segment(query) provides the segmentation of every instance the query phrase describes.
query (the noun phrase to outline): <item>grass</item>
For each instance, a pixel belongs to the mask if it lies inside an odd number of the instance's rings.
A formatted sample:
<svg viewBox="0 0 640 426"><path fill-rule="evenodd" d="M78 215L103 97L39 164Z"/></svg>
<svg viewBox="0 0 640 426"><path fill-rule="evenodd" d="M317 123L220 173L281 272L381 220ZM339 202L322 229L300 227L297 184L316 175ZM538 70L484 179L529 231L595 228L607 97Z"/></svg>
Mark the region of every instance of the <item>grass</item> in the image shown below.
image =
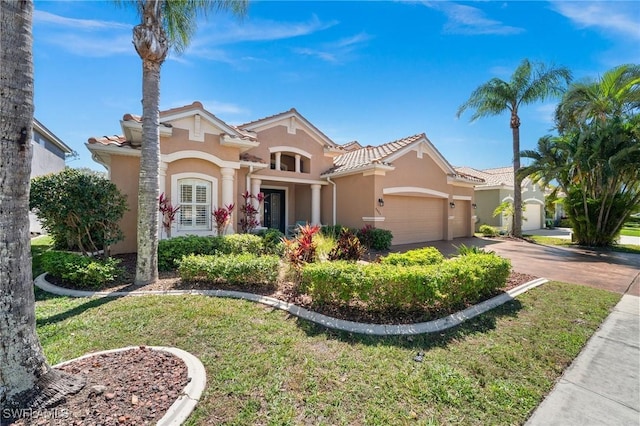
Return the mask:
<svg viewBox="0 0 640 426"><path fill-rule="evenodd" d="M36 306L37 328L47 358L52 364L74 358L89 352L133 345L162 345L179 347L196 355L207 369L207 389L187 425L300 424L375 425L432 424L523 424L620 298L617 294L591 288L552 282L524 294L517 299L446 332L408 337L369 337L328 330L273 309L246 301L195 296L154 296L111 299L77 299L53 296L38 290ZM425 353L423 363L413 361L418 350Z"/></svg>
<svg viewBox="0 0 640 426"><path fill-rule="evenodd" d="M640 237L640 228L632 227L623 227L621 231L621 235L627 236Z"/></svg>
<svg viewBox="0 0 640 426"><path fill-rule="evenodd" d="M554 246L577 247L577 245L569 240L565 239L546 236L542 236L528 235L526 238L538 244L541 244ZM636 254L640 254L640 246L631 244L617 244L602 250L610 250L616 252L629 253Z"/></svg>

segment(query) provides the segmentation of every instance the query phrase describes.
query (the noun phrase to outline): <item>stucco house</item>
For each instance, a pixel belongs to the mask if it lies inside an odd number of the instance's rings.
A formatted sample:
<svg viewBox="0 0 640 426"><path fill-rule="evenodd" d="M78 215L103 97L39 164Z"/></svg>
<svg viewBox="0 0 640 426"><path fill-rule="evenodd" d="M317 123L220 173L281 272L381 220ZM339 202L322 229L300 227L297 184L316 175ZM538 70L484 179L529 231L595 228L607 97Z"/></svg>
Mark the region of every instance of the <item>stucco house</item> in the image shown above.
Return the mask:
<svg viewBox="0 0 640 426"><path fill-rule="evenodd" d="M510 227L510 219L500 215L493 217L494 210L504 201L513 201L514 187L513 183L514 177L512 166L480 170L469 167L456 167L456 171L483 179L484 183L477 185L475 189L476 216L477 216L476 228L483 224L486 224L506 230ZM544 189L537 183L526 177L522 183L523 218L522 231L542 229L545 224L545 198Z"/></svg>
<svg viewBox="0 0 640 426"><path fill-rule="evenodd" d="M395 244L440 240L473 235L473 186L483 180L455 171L423 133L371 148L355 142L339 146L294 109L237 126L229 125L206 110L199 101L189 105L160 112L160 141L161 159L159 187L174 206L180 207L170 235L215 235L211 214L214 209L233 203L240 206L244 191L265 194L265 199L260 208L260 226L285 231L292 225L301 222L326 225L337 224L352 227L361 227L368 224L393 231ZM121 121L122 135L89 138L87 145L94 159L107 168L109 177L128 198L129 210L121 222L125 240L114 247L114 253L134 252L136 248L137 187L142 133L141 117L126 113ZM236 232L239 213L236 208L232 225L227 232Z"/></svg>
<svg viewBox="0 0 640 426"><path fill-rule="evenodd" d="M33 137L32 144L33 152L30 178L63 171L65 167L65 159L70 156L75 152L52 132L36 119L34 117L33 126ZM30 232L35 234L44 232L35 214L29 212L30 224Z"/></svg>

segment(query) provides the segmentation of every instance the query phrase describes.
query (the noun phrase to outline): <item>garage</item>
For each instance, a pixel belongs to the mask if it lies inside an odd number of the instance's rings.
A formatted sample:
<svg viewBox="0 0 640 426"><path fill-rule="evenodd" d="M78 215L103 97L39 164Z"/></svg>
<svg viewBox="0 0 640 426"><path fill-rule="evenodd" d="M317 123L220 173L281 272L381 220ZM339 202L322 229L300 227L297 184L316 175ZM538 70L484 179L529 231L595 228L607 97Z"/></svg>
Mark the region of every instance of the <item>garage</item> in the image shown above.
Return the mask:
<svg viewBox="0 0 640 426"><path fill-rule="evenodd" d="M467 237L470 236L469 228L470 224L470 201L456 200L455 203L455 207L452 211L454 216L453 223L453 238Z"/></svg>
<svg viewBox="0 0 640 426"><path fill-rule="evenodd" d="M522 230L524 231L542 229L542 205L535 203L526 203L523 213Z"/></svg>
<svg viewBox="0 0 640 426"><path fill-rule="evenodd" d="M444 206L444 200L439 198L389 195L385 199L384 213L386 220L379 227L390 230L393 235L392 245L443 240Z"/></svg>

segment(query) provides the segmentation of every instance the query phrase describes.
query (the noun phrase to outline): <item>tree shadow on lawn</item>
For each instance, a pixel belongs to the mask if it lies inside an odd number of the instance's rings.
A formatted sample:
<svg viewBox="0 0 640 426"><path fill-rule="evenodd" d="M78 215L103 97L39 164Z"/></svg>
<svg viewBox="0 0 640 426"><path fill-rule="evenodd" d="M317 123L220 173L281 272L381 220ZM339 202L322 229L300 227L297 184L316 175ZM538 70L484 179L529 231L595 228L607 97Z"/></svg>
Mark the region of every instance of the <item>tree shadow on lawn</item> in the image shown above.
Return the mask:
<svg viewBox="0 0 640 426"><path fill-rule="evenodd" d="M461 324L448 329L437 332L412 335L380 336L368 335L337 330L327 328L321 325L296 317L297 324L307 335L311 337L323 334L332 339L336 339L349 344L362 344L372 346L384 345L416 350L430 350L434 348L445 348L449 343L463 339L474 334L485 333L496 328L497 319L505 317L517 317L519 312L523 307L520 301L514 299L478 316L465 321Z"/></svg>
<svg viewBox="0 0 640 426"><path fill-rule="evenodd" d="M44 318L40 318L36 319L36 325L41 326L56 323L81 314L88 310L98 307L125 296L109 296L107 297L85 298L86 302L66 311ZM45 301L60 298L65 298L68 296L61 296L46 292L36 287L35 289L36 301Z"/></svg>

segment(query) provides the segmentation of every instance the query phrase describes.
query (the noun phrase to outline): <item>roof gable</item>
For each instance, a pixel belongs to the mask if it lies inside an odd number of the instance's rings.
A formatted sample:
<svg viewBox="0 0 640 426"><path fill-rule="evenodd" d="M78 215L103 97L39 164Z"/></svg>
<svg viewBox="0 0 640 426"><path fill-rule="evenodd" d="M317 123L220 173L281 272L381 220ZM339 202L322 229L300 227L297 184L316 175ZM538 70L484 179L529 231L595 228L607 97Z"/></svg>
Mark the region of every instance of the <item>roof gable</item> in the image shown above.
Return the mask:
<svg viewBox="0 0 640 426"><path fill-rule="evenodd" d="M338 149L339 147L327 136L303 116L293 107L290 110L237 126L240 131L249 132L257 132L279 126L285 126L289 134L294 134L299 128L307 133L317 142L325 148Z"/></svg>

